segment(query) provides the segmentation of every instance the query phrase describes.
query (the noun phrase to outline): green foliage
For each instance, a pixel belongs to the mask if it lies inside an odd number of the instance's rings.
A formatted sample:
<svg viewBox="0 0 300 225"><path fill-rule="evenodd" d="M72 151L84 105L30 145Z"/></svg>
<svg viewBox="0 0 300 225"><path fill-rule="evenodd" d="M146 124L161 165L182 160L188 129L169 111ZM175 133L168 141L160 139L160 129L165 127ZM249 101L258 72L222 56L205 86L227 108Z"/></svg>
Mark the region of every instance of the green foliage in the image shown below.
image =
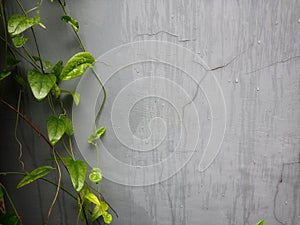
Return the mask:
<svg viewBox="0 0 300 225"><path fill-rule="evenodd" d="M64 160L67 168L70 175L71 179L74 189L78 192L83 188L85 182L87 171L87 166L85 162L80 160L74 160L70 158L67 158Z"/></svg>
<svg viewBox="0 0 300 225"><path fill-rule="evenodd" d="M84 196L85 198L86 199L95 204L96 205L100 205L100 202L97 196L94 194L90 192L88 193Z"/></svg>
<svg viewBox="0 0 300 225"><path fill-rule="evenodd" d="M59 79L59 77L62 70L63 61L61 60L59 60L53 67L51 71L50 72L50 73L55 75L58 81Z"/></svg>
<svg viewBox="0 0 300 225"><path fill-rule="evenodd" d="M10 74L11 76L11 72L9 71L4 71L0 72L0 81L9 76Z"/></svg>
<svg viewBox="0 0 300 225"><path fill-rule="evenodd" d="M78 106L80 102L80 94L76 92L70 92L73 98L75 105Z"/></svg>
<svg viewBox="0 0 300 225"><path fill-rule="evenodd" d="M97 183L101 181L102 179L101 169L99 168L92 168L90 175L89 173L89 178L91 182Z"/></svg>
<svg viewBox="0 0 300 225"><path fill-rule="evenodd" d="M57 62L53 67L51 62L43 59L39 48L39 44L48 45L44 40L38 40L39 36L35 35L35 27L39 25L44 28L46 28L41 22L38 10L43 3L43 0L26 12L22 5L22 1L18 1L19 10L8 19L4 2L0 0L0 15L2 19L3 27L7 28L4 33L4 37L0 39L5 47L5 53L0 55L4 57L5 65L1 68L0 75L0 81L9 76L17 81L21 85L17 108L8 104L9 108L13 109L18 116L17 123L20 117L34 129L38 134L50 146L49 150L53 153L53 157L56 163L56 168L49 166L40 166L24 176L22 180L18 183L17 188L20 188L37 180L44 177L53 170L57 169L58 174L57 187L57 191L50 208L48 212L49 217L60 190L67 191L60 186L61 182L61 167L64 166L67 171L73 186L78 195L78 205L81 219L94 221L102 216L105 223L108 224L112 222L112 216L107 211L109 207L107 203L103 201L102 196L98 191L92 191L91 182L97 183L102 180L102 176L100 168L92 168L89 177L89 181L86 181L88 166L84 161L76 160L72 147L72 138L64 139L64 133L70 137L75 134L73 124L65 107L63 102L61 93L67 93L71 95L76 106L80 103L80 94L74 91L64 90L60 89L60 82L69 80L83 75L88 67L92 67L95 61L93 55L86 51L78 32L79 28L79 22L67 14L65 2L61 1L55 1L62 8L65 15L61 17L61 20L69 24L72 28L80 44L83 51L71 56L64 66L62 59L58 58L53 62ZM48 139L46 135L20 112L23 110L20 104L21 100L21 94L25 92L28 83L34 98L40 101L48 97L49 108L52 114L46 120ZM0 225L11 225L22 224L22 220L18 213L7 192L0 184L0 202L3 208L0 208ZM99 139L105 132L105 127L101 127L90 135L88 142L96 145L95 141ZM9 200L10 204L15 213L7 213L5 209L4 200L4 192ZM57 149L56 146L63 147L71 158L64 158L61 154L61 149ZM26 66L32 66L27 72L27 81L23 77L23 72L26 67L22 67L26 61ZM15 137L20 146L20 151L22 154L22 146L16 135ZM35 17L28 16L34 11L37 13ZM32 49L32 45L26 44L30 41L36 49ZM52 180L48 183L55 184ZM93 203L94 209L90 208ZM62 146L57 144L62 142ZM23 164L20 158L19 162ZM67 139L69 143L65 143Z"/></svg>
<svg viewBox="0 0 300 225"><path fill-rule="evenodd" d="M88 143L94 144L96 140L100 139L101 136L105 133L106 129L105 127L100 127L102 128L97 129L95 132L90 135L88 139Z"/></svg>
<svg viewBox="0 0 300 225"><path fill-rule="evenodd" d="M60 115L60 120L64 120L63 121L65 125L65 132L68 136L72 136L74 133L74 128L72 122L68 116L66 115Z"/></svg>
<svg viewBox="0 0 300 225"><path fill-rule="evenodd" d="M29 28L34 26L40 23L40 17L36 16L38 17L31 18L24 15L18 14L16 14L12 15L8 22L8 31L12 37L19 34L23 32Z"/></svg>
<svg viewBox="0 0 300 225"><path fill-rule="evenodd" d="M29 39L30 38L26 38L19 36L14 36L12 39L13 43L16 48L20 48L24 46L24 45Z"/></svg>
<svg viewBox="0 0 300 225"><path fill-rule="evenodd" d="M254 225L264 225L264 219L261 220L257 223Z"/></svg>
<svg viewBox="0 0 300 225"><path fill-rule="evenodd" d="M59 80L69 80L77 77L83 75L87 68L87 67L92 66L95 61L93 55L87 52L81 52L74 55L74 56L69 59L62 71L59 78L61 79Z"/></svg>
<svg viewBox="0 0 300 225"><path fill-rule="evenodd" d="M52 96L57 99L58 99L61 93L61 91L58 85L55 83L52 88L51 91Z"/></svg>
<svg viewBox="0 0 300 225"><path fill-rule="evenodd" d="M61 19L62 20L67 23L70 24L75 31L78 32L79 28L79 23L78 21L74 19L69 16L65 15L66 16L62 16Z"/></svg>
<svg viewBox="0 0 300 225"><path fill-rule="evenodd" d="M35 169L28 174L18 183L17 188L20 188L26 185L31 183L36 180L43 177L49 173L49 172L53 170L54 169L50 166L42 166Z"/></svg>
<svg viewBox="0 0 300 225"><path fill-rule="evenodd" d="M18 221L18 218L15 213L4 213L4 214L0 216L0 225L17 225Z"/></svg>
<svg viewBox="0 0 300 225"><path fill-rule="evenodd" d="M55 75L51 74L44 74L35 69L33 69L28 71L28 81L31 88L33 94L36 99L41 100L46 97L52 88L56 81L56 79Z"/></svg>
<svg viewBox="0 0 300 225"><path fill-rule="evenodd" d="M110 224L112 221L112 215L106 211L105 211L102 216L103 216L103 219L106 224Z"/></svg>
<svg viewBox="0 0 300 225"><path fill-rule="evenodd" d="M50 141L53 146L60 140L64 133L65 133L66 129L65 121L62 119L58 118L54 116L49 116L47 120L47 124L48 136Z"/></svg>

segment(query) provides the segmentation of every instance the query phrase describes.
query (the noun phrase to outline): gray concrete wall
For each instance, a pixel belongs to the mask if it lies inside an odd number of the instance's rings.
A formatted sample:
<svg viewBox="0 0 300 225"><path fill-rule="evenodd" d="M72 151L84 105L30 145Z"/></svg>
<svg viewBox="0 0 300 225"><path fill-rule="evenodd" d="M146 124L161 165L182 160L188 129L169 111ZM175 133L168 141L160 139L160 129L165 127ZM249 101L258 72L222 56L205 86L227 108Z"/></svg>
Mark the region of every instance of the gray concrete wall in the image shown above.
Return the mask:
<svg viewBox="0 0 300 225"><path fill-rule="evenodd" d="M76 0L68 2L68 10L72 16L80 21L80 33L87 47L98 59L95 68L106 84L108 97L99 125L107 126L107 132L100 144L100 160L104 178L101 189L108 202L117 210L119 217L114 217L113 225L203 225L252 225L264 217L267 225L300 225L300 175L299 171L300 121L300 1L295 0L243 1L215 1L179 0L159 1ZM99 106L102 94L90 71L83 77L63 86L78 90L82 95L81 106L72 109L76 131L77 155L87 160L93 167L95 163L94 155L86 144L86 131L90 131L93 117ZM59 21L60 9L46 0L41 11L47 30L38 29L38 36L48 43L42 49L42 55L47 59L55 61L59 57L65 59L80 49L69 27ZM20 191L11 190L16 198L23 199L16 204L24 214L24 224L40 224L46 214L47 206L53 194L45 194L49 189L42 182ZM15 116L1 106L1 121L6 127L1 144L1 167L13 169L18 153L12 130ZM50 157L45 151L46 145L22 122L18 134L23 141L27 170L44 162L37 161L39 156ZM76 220L76 204L62 192L50 224L74 224ZM45 130L44 120L49 112L46 104L28 104L32 97L30 93L23 97L22 111ZM15 185L19 178L4 178L9 187Z"/></svg>

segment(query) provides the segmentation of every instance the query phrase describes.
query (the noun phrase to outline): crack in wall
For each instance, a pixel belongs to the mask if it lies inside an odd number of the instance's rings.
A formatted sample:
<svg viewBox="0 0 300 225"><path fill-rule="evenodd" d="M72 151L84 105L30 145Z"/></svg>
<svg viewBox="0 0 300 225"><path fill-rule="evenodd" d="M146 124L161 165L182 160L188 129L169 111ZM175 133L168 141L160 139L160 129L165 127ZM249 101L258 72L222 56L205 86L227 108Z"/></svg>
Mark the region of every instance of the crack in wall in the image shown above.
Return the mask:
<svg viewBox="0 0 300 225"><path fill-rule="evenodd" d="M292 60L296 58L300 58L300 55L295 55L297 56L293 56L286 59L283 59L279 61L274 62L268 65L254 70L249 72L245 73L245 75L254 73L265 69L273 66L279 64L285 63Z"/></svg>
<svg viewBox="0 0 300 225"><path fill-rule="evenodd" d="M276 185L276 189L273 201L273 215L276 221L282 225L287 225L279 219L276 213L276 205L277 205L276 203L279 191L280 184L282 184L283 180L283 173L286 166L288 166L298 164L300 163L300 156L299 154L299 159L298 161L283 163L281 168L280 177L278 183Z"/></svg>

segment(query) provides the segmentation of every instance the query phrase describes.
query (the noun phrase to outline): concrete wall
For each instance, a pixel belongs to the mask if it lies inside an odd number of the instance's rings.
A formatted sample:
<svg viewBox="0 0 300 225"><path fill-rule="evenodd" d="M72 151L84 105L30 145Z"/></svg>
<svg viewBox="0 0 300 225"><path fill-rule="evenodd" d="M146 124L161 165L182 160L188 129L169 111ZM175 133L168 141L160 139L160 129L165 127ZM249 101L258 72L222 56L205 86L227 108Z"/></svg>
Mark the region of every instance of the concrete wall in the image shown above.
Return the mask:
<svg viewBox="0 0 300 225"><path fill-rule="evenodd" d="M264 217L267 225L300 225L300 174L299 170L300 122L300 1L294 0L244 1L168 0L143 1L131 0L76 0L68 2L68 12L80 22L80 33L87 47L98 59L95 69L106 84L107 90L107 102L98 124L107 126L107 132L100 144L100 162L105 178L100 187L106 199L118 212L119 218L114 217L113 225L203 225L252 225ZM77 156L87 160L93 167L95 163L94 154L86 144L86 136L91 128L93 118L99 106L102 93L92 73L88 71L85 77L62 85L73 90L77 89L82 95L81 105L72 109L76 132L75 136ZM70 55L80 50L77 42L68 26L60 22L61 10L46 0L40 13L47 30L38 29L38 37L48 43L41 49L44 58L55 61L60 57L65 60ZM47 211L48 202L54 194L44 183L35 184L18 191L12 189L20 177L2 178L11 187L15 197L23 200L16 203L24 215L24 224L40 224ZM13 165L17 162L18 148L13 136L13 122L16 116L1 105L1 123L5 124L5 131L1 130L1 168L14 170ZM40 156L48 159L47 146L22 122L18 134L24 145L26 170L46 162L37 161ZM62 192L54 214L49 224L74 224L76 220L76 204ZM28 104L32 97L30 93L23 96L22 111L44 130L48 108L47 104ZM3 96L11 90L1 90ZM68 185L67 179L62 183Z"/></svg>

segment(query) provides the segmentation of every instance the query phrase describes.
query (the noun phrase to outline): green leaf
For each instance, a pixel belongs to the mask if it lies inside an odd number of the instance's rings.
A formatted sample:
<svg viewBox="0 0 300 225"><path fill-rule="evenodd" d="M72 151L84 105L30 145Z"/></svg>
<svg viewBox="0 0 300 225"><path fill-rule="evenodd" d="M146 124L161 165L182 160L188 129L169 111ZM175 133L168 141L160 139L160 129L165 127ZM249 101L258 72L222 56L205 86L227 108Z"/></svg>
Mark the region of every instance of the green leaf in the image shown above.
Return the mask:
<svg viewBox="0 0 300 225"><path fill-rule="evenodd" d="M92 212L92 221L94 221L100 217L102 215L106 213L106 210L108 210L108 206L107 203L106 203L102 201L101 200L100 204L95 206Z"/></svg>
<svg viewBox="0 0 300 225"><path fill-rule="evenodd" d="M88 143L94 143L95 140L97 140L105 133L106 129L105 127L102 127L100 128L95 132L90 135L88 139Z"/></svg>
<svg viewBox="0 0 300 225"><path fill-rule="evenodd" d="M71 25L76 32L78 32L79 28L79 23L78 21L74 19L69 16L65 16L67 15L63 16L62 15L61 20Z"/></svg>
<svg viewBox="0 0 300 225"><path fill-rule="evenodd" d="M0 74L0 81L9 76L10 74L11 76L11 72L9 71L1 71Z"/></svg>
<svg viewBox="0 0 300 225"><path fill-rule="evenodd" d="M109 213L105 211L102 216L103 216L103 219L106 224L110 224L112 221L112 215Z"/></svg>
<svg viewBox="0 0 300 225"><path fill-rule="evenodd" d="M70 92L73 98L75 105L78 106L80 102L80 94L77 92Z"/></svg>
<svg viewBox="0 0 300 225"><path fill-rule="evenodd" d="M70 119L67 115L60 115L60 119L64 121L66 129L65 128L65 133L69 136L73 135L74 134L74 130L72 121Z"/></svg>
<svg viewBox="0 0 300 225"><path fill-rule="evenodd" d="M58 99L61 93L61 91L58 85L55 83L52 88L51 91L51 93L54 97L55 98L57 99L57 97Z"/></svg>
<svg viewBox="0 0 300 225"><path fill-rule="evenodd" d="M81 52L74 55L74 56L70 58L68 62L67 62L60 75L60 80L69 80L82 75L86 70L88 66L92 66L92 65L95 61L95 60L91 53L87 52Z"/></svg>
<svg viewBox="0 0 300 225"><path fill-rule="evenodd" d="M46 97L55 83L56 82L56 78L55 75L51 74L44 74L38 71L38 70L33 69L28 71L28 81L34 96L36 99L41 100Z"/></svg>
<svg viewBox="0 0 300 225"><path fill-rule="evenodd" d="M257 224L256 222L256 225L264 225L264 219L260 220Z"/></svg>
<svg viewBox="0 0 300 225"><path fill-rule="evenodd" d="M18 221L18 218L15 213L6 213L0 216L0 225L17 225Z"/></svg>
<svg viewBox="0 0 300 225"><path fill-rule="evenodd" d="M90 192L91 193L87 193L85 196L85 200L86 199L95 204L95 205L99 205L100 207L100 202L97 196L94 194Z"/></svg>
<svg viewBox="0 0 300 225"><path fill-rule="evenodd" d="M18 14L16 14L12 15L8 22L8 31L12 37L19 34L31 27L32 27L40 23L40 17L37 17L31 18L24 15Z"/></svg>
<svg viewBox="0 0 300 225"><path fill-rule="evenodd" d="M29 39L30 38L26 38L19 36L14 36L12 39L12 41L15 47L17 48L21 48Z"/></svg>
<svg viewBox="0 0 300 225"><path fill-rule="evenodd" d="M46 175L52 170L54 169L53 167L49 166L42 166L35 169L28 174L18 183L17 188L20 188L40 178L45 176Z"/></svg>
<svg viewBox="0 0 300 225"><path fill-rule="evenodd" d="M57 62L55 66L54 66L50 72L50 73L55 75L57 79L58 80L59 80L59 76L62 70L63 60L62 62L61 60Z"/></svg>
<svg viewBox="0 0 300 225"><path fill-rule="evenodd" d="M56 118L55 116L49 116L47 120L47 124L48 136L50 141L53 146L59 141L65 132L66 128L65 123L63 119Z"/></svg>
<svg viewBox="0 0 300 225"><path fill-rule="evenodd" d="M85 195L91 192L90 188L84 187L80 190L79 194L80 196L80 198L78 198L78 206L80 214L80 219L83 220L84 220L84 210L86 214L87 216L90 207L89 207L91 203L91 202L86 199L85 200ZM82 202L83 200L83 204Z"/></svg>
<svg viewBox="0 0 300 225"><path fill-rule="evenodd" d="M97 183L101 181L102 180L102 176L100 168L92 168L91 173L89 175L90 182L91 181L95 183Z"/></svg>
<svg viewBox="0 0 300 225"><path fill-rule="evenodd" d="M76 160L76 161L70 158L66 158L65 161L65 163L70 175L74 189L78 192L83 188L86 177L87 170L87 166L85 162L80 160Z"/></svg>

